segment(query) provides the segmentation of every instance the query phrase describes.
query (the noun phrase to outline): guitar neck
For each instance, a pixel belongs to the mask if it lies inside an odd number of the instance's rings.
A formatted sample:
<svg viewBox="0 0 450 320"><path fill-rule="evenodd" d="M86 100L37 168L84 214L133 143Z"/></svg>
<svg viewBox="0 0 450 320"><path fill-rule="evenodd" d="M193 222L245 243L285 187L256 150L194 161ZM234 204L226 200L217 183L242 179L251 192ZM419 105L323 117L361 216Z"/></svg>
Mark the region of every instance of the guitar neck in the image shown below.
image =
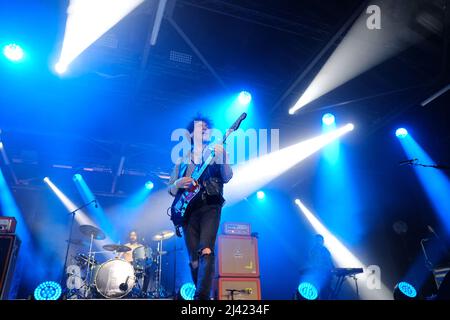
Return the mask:
<svg viewBox="0 0 450 320"><path fill-rule="evenodd" d="M208 157L200 168L199 170L194 170L194 171L191 176L194 180L198 180L204 172L209 165L210 165L213 160L215 156L215 152L214 149L213 149ZM244 112L235 122L231 127L231 128L227 130L224 137L222 141L222 144L224 144L231 133L238 129L241 123L247 116L248 115Z"/></svg>
<svg viewBox="0 0 450 320"><path fill-rule="evenodd" d="M213 149L208 157L200 168L199 170L194 170L193 174L191 176L194 180L198 180L204 172L209 165L210 165L213 160L215 156L215 153L214 149ZM232 131L228 130L222 142L222 144L224 144L229 135Z"/></svg>

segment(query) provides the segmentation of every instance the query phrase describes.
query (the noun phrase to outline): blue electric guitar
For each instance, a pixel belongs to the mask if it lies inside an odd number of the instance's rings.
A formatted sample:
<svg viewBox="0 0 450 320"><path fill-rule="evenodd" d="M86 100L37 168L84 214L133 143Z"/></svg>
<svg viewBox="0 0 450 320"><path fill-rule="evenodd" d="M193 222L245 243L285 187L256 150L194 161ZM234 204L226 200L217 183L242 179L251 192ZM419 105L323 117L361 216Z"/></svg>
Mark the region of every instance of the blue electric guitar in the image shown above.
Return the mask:
<svg viewBox="0 0 450 320"><path fill-rule="evenodd" d="M189 207L192 202L197 196L201 192L201 187L198 182L202 175L214 159L215 157L215 153L213 149L210 154L203 164L197 166L194 170L190 176L194 181L190 187L186 189L180 189L177 193L170 209L171 209L170 219L171 219L175 227L177 236L181 237L180 229L183 224L186 220L188 216L189 211ZM224 143L230 134L234 131L238 129L242 121L246 118L247 114L243 113L235 122L231 127L226 133L222 142Z"/></svg>

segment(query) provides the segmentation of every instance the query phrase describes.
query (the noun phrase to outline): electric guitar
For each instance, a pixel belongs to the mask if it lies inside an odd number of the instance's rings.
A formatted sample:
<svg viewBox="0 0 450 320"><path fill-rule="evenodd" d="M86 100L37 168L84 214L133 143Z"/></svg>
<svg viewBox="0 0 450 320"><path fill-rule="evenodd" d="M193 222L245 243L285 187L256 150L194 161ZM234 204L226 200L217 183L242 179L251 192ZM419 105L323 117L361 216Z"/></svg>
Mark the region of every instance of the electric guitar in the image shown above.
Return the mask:
<svg viewBox="0 0 450 320"><path fill-rule="evenodd" d="M185 189L180 189L177 193L170 209L171 211L170 217L175 227L177 236L181 237L180 227L187 219L187 214L189 211L189 207L192 202L197 196L201 192L201 187L198 181L202 175L214 159L215 155L214 148L208 157L203 164L197 166L194 170L190 176L194 181L189 188ZM222 145L231 133L239 128L242 121L247 117L247 113L243 113L234 123L231 127L226 133L222 141Z"/></svg>

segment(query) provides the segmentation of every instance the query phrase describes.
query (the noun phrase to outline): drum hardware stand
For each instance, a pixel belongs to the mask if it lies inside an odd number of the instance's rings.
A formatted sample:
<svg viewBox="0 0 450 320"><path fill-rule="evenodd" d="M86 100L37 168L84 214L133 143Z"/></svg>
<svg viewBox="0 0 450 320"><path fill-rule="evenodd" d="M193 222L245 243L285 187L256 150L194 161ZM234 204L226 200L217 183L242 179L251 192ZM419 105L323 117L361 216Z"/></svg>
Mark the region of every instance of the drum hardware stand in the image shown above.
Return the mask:
<svg viewBox="0 0 450 320"><path fill-rule="evenodd" d="M69 237L66 251L65 260L64 264L63 271L60 283L65 286L65 291L67 291L67 286L63 284L67 276L66 273L67 263L70 247L72 238L73 230L73 226L75 218L75 214L80 210L88 206L94 202L97 203L96 199L93 200L77 208L69 213L72 217L70 225Z"/></svg>
<svg viewBox="0 0 450 320"><path fill-rule="evenodd" d="M158 254L157 261L156 280L155 283L155 290L152 295L156 298L165 298L166 294L161 291L163 291L161 286L162 266L163 239L160 239L158 243L157 250Z"/></svg>
<svg viewBox="0 0 450 320"><path fill-rule="evenodd" d="M95 252L92 251L92 247L94 236L91 232L90 245L88 255L88 271L86 277L86 285L87 289L85 293L85 298L88 298L89 293L90 295L91 287L91 281L93 266L95 259Z"/></svg>

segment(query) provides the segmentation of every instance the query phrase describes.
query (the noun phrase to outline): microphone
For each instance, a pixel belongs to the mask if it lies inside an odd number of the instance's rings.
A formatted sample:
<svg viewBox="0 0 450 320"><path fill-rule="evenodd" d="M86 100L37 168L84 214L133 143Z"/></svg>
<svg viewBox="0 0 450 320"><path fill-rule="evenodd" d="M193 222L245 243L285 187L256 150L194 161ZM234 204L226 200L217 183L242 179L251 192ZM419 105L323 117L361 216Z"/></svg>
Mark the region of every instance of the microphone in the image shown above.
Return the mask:
<svg viewBox="0 0 450 320"><path fill-rule="evenodd" d="M244 288L246 289L240 290L240 293L243 293L248 295L252 294L252 290L253 292L252 288Z"/></svg>
<svg viewBox="0 0 450 320"><path fill-rule="evenodd" d="M416 162L417 161L419 160L417 158L413 158L413 159L404 160L399 162L399 165L410 165Z"/></svg>
<svg viewBox="0 0 450 320"><path fill-rule="evenodd" d="M129 276L128 276L125 282L126 283L122 283L119 285L119 289L122 291L127 291L128 287L128 284Z"/></svg>

